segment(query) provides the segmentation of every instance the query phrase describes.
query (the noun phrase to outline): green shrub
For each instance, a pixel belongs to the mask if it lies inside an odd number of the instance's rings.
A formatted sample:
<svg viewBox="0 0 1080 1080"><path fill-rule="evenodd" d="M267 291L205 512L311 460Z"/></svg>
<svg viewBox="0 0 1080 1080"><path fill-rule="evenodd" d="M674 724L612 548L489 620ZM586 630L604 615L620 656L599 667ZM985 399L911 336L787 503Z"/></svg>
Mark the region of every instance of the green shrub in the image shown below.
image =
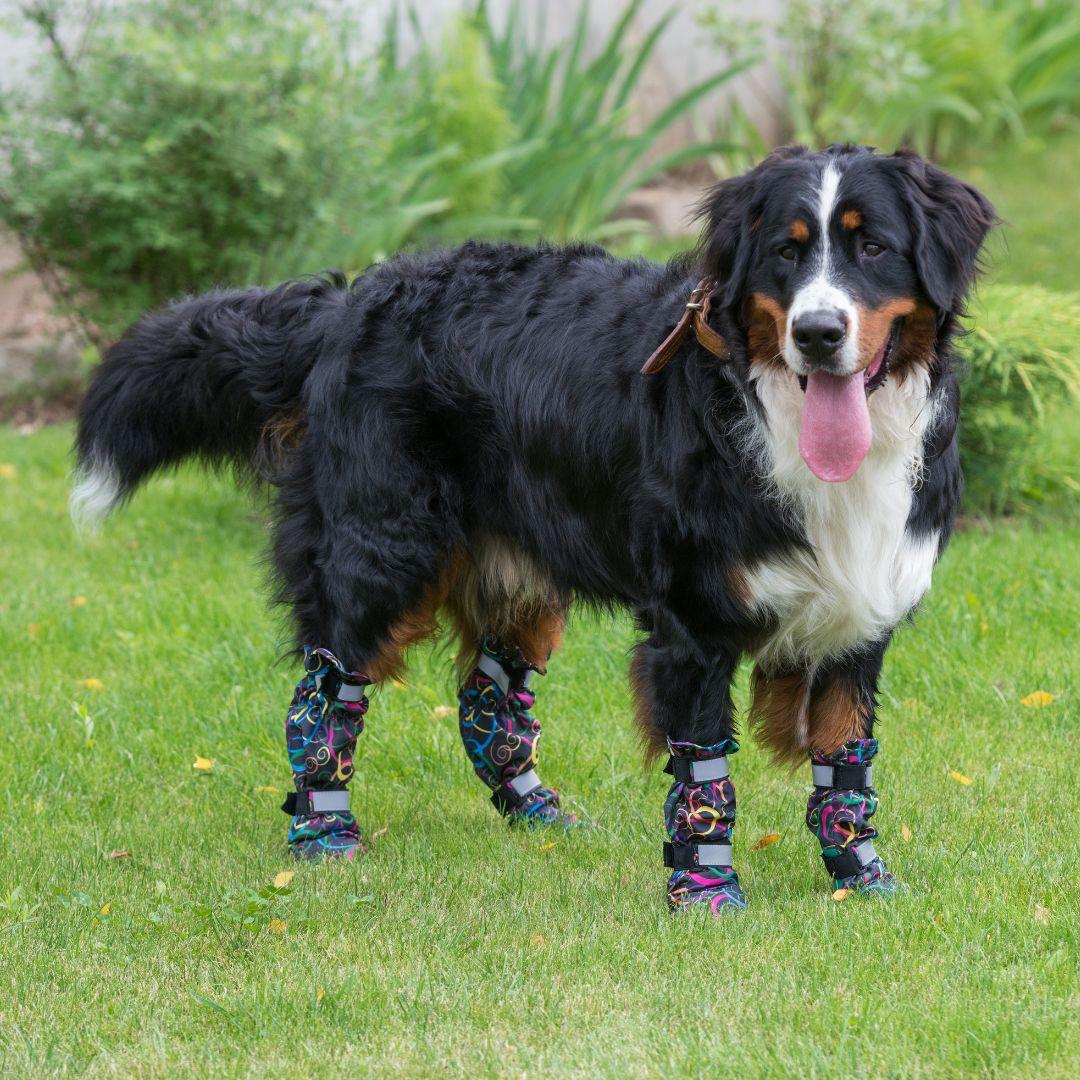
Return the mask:
<svg viewBox="0 0 1080 1080"><path fill-rule="evenodd" d="M637 48L627 48L627 37L644 0L631 0L592 60L586 58L589 4L583 1L570 41L552 46L544 45L543 5L534 5L539 20L532 30L523 25L528 5L512 0L505 26L497 30L481 0L476 15L488 43L497 76L507 91L507 108L527 143L507 161L507 184L519 213L542 222L545 232L557 239L576 238L602 239L627 231L628 222L609 219L633 190L669 169L711 154L736 149L730 141L694 143L660 156L651 155L659 138L701 99L755 62L754 58L740 59L683 92L637 134L630 127L630 100L646 66L675 13L673 9L645 31Z"/></svg>
<svg viewBox="0 0 1080 1080"><path fill-rule="evenodd" d="M638 134L630 134L627 101L668 22L655 23L635 49L626 40L642 0L631 0L595 60L584 60L586 7L568 44L551 48L521 27L523 6L514 4L508 28L497 32L483 3L449 24L440 42L425 41L418 14L411 15L419 45L408 58L399 50L399 8L393 8L376 41L364 41L346 9L331 4L299 5L282 0L137 0L94 7L85 49L68 53L60 17L70 10L64 0L37 0L22 8L50 45L35 92L7 102L0 112L0 219L14 230L33 265L98 344L107 342L141 311L214 284L255 284L333 266L354 273L404 247L485 237L595 238L612 232L607 220L629 192L668 165L698 157L716 146L694 146L650 162L657 139L701 96L733 74L733 67L694 87Z"/></svg>
<svg viewBox="0 0 1080 1080"><path fill-rule="evenodd" d="M958 345L967 367L962 384L961 454L966 478L965 508L973 513L994 514L1052 508L1075 513L1080 486L1080 323L1080 301L1074 296L1032 286L984 285L972 307L972 330Z"/></svg>
<svg viewBox="0 0 1080 1080"><path fill-rule="evenodd" d="M955 158L971 149L1075 124L1080 100L1080 7L1072 0L824 0L787 0L775 27L779 45L774 54L784 91L784 107L794 140L820 147L832 141L855 141L892 149L905 143L935 158ZM724 45L761 32L758 25L737 31L740 5L727 1L704 6L701 20Z"/></svg>
<svg viewBox="0 0 1080 1080"><path fill-rule="evenodd" d="M298 20L294 7L278 0L243 0L224 6L205 0L164 0L153 5L135 4L108 11L78 57L54 49L42 65L39 96L14 103L3 129L3 217L36 256L70 283L72 304L109 337L140 311L184 291L219 282L247 282L269 273L263 258L282 232L307 215L311 195L327 174L345 168L357 145L342 104L357 80L326 21L313 12Z"/></svg>

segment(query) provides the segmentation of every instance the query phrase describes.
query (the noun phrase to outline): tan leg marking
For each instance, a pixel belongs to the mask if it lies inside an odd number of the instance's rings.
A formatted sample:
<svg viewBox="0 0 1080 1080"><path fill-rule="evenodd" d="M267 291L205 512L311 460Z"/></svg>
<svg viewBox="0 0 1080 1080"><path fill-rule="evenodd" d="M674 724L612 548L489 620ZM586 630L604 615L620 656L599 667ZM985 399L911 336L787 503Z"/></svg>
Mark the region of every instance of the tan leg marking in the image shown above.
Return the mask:
<svg viewBox="0 0 1080 1080"><path fill-rule="evenodd" d="M645 673L645 654L643 646L639 646L633 654L629 669L629 678L634 706L634 723L647 765L668 751L665 733L656 726L654 720L654 703L651 684Z"/></svg>
<svg viewBox="0 0 1080 1080"><path fill-rule="evenodd" d="M374 658L364 669L364 673L377 683L387 679L400 679L404 672L406 651L413 646L436 637L440 630L439 614L461 572L463 557L459 554L451 558L439 579L426 587L419 604L394 622Z"/></svg>
<svg viewBox="0 0 1080 1080"><path fill-rule="evenodd" d="M808 705L809 687L802 672L768 677L756 665L751 675L751 700L749 716L749 725L778 761L795 763L804 759L808 749Z"/></svg>
<svg viewBox="0 0 1080 1080"><path fill-rule="evenodd" d="M810 744L814 750L827 754L833 753L851 739L865 736L867 728L867 717L854 687L841 680L829 685L812 699L810 711Z"/></svg>
<svg viewBox="0 0 1080 1080"><path fill-rule="evenodd" d="M543 571L531 557L505 540L486 535L472 542L461 572L455 581L447 602L458 640L457 666L463 678L471 671L479 657L477 642L482 636L490 634L521 649L527 660L541 672L545 670L549 655L561 645L563 630L570 598L558 596Z"/></svg>

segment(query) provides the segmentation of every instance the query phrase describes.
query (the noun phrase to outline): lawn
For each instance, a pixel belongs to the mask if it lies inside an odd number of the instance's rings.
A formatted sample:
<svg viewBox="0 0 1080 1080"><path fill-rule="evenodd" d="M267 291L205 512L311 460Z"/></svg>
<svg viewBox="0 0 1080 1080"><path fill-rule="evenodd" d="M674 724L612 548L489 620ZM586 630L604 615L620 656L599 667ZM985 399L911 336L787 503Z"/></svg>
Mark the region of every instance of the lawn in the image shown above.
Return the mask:
<svg viewBox="0 0 1080 1080"><path fill-rule="evenodd" d="M918 623L902 631L887 661L880 732L881 846L911 891L897 900L833 899L802 817L808 777L777 772L749 739L733 764L739 792L736 856L752 907L742 916L717 921L665 913L659 852L665 776L641 770L630 729L625 667L631 628L582 613L540 690L544 774L596 820L594 831L573 835L513 832L495 815L460 748L452 714L453 684L445 656L418 654L407 684L378 694L362 737L353 796L373 850L354 864L292 867L285 856L283 715L296 671L277 661L285 635L261 588L265 514L226 482L190 471L154 482L94 540L78 545L65 517L68 427L22 436L0 429L2 518L3 774L7 782L0 849L0 1070L6 1076L63 1073L366 1075L964 1075L1076 1076L1080 1063L1077 1029L1076 695L1078 530L1066 524L965 531L951 546ZM1039 689L1055 698L1042 708L1021 703ZM289 868L296 876L280 891L270 883Z"/></svg>

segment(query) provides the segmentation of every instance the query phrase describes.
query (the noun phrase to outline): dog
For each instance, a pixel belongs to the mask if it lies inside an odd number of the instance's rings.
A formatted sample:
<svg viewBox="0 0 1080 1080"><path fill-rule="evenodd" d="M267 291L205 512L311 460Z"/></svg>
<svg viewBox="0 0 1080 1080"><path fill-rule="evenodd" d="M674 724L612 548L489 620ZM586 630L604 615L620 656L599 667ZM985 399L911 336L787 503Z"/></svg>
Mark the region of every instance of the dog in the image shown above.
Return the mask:
<svg viewBox="0 0 1080 1080"><path fill-rule="evenodd" d="M272 568L306 665L285 725L296 790L286 804L296 856L351 855L364 848L346 788L371 687L400 674L408 648L436 634L445 618L460 638L462 740L496 807L513 821L561 828L581 824L537 777L533 673L545 673L573 601L630 611L641 634L629 670L646 756L666 755L673 778L664 808L668 904L721 913L747 904L731 858L736 796L728 759L738 748L731 685L742 656L753 658L748 723L781 762L810 761L814 786L806 815L834 886L888 894L898 886L873 844L876 691L891 634L917 608L952 529L962 485L957 443L959 392L951 346L995 211L978 191L914 154L835 144L820 152L788 146L704 195L699 246L665 265L617 258L598 247L467 243L452 250L401 255L348 282L339 273L183 300L136 323L97 368L79 412L74 516L97 519L126 500L147 476L191 456L271 484L276 491Z"/></svg>

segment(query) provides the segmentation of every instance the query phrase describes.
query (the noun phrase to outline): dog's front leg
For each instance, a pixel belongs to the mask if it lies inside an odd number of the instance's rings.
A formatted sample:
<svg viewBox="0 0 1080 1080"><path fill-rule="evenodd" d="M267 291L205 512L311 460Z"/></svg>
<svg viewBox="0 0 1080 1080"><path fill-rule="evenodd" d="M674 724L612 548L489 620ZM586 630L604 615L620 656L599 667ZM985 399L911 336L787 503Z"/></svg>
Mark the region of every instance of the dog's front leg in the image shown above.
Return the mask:
<svg viewBox="0 0 1080 1080"><path fill-rule="evenodd" d="M746 900L733 867L732 844L736 807L734 786L728 760L736 751L730 685L738 658L722 654L711 663L702 662L700 652L690 647L664 644L652 639L638 646L632 671L640 725L651 745L670 754L666 770L673 778L664 806L665 831L664 862L671 871L667 885L667 901L673 910L706 904L714 914L746 907Z"/></svg>
<svg viewBox="0 0 1080 1080"><path fill-rule="evenodd" d="M878 751L878 740L872 736L876 705L876 690L885 646L884 642L866 648L818 672L813 681L810 705L810 756L814 789L808 800L806 824L821 845L823 862L838 889L891 893L899 886L876 850L874 842L878 834L870 820L878 808L878 794L873 785L872 762Z"/></svg>

